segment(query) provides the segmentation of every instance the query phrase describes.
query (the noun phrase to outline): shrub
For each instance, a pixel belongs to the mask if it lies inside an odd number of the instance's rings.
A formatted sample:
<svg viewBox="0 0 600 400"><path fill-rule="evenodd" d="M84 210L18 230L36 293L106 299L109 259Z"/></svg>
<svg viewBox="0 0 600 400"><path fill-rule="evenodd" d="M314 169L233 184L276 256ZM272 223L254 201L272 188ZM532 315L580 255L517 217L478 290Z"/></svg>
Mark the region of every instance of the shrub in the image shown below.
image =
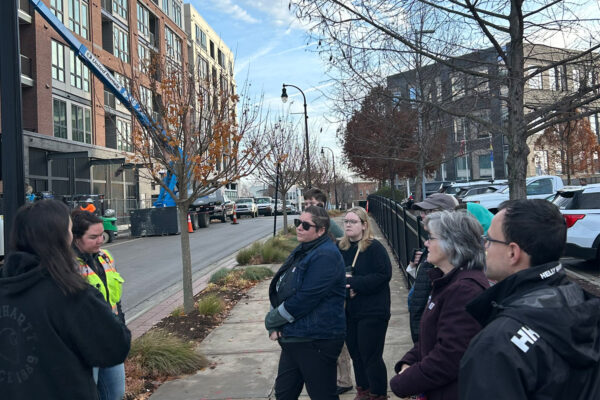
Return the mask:
<svg viewBox="0 0 600 400"><path fill-rule="evenodd" d="M239 265L248 265L255 256L260 253L261 243L259 242L254 242L251 246L246 248L239 251L236 257L236 261L237 261Z"/></svg>
<svg viewBox="0 0 600 400"><path fill-rule="evenodd" d="M183 308L184 307L176 307L170 314L171 316L176 317L180 317L185 315Z"/></svg>
<svg viewBox="0 0 600 400"><path fill-rule="evenodd" d="M223 284L224 283L227 276L230 272L230 270L226 268L221 268L211 275L210 280L209 278L209 283L219 284Z"/></svg>
<svg viewBox="0 0 600 400"><path fill-rule="evenodd" d="M262 257L264 263L278 263L282 262L286 259L289 254L289 251L287 252L283 249L271 243L268 242L263 245L261 252Z"/></svg>
<svg viewBox="0 0 600 400"><path fill-rule="evenodd" d="M197 305L197 309L200 315L209 316L215 315L223 311L224 307L224 303L221 298L214 294L211 294L204 297L198 301Z"/></svg>
<svg viewBox="0 0 600 400"><path fill-rule="evenodd" d="M274 275L273 271L269 268L265 267L251 266L252 267L247 267L243 269L242 275L242 279L253 281L260 281L266 278Z"/></svg>
<svg viewBox="0 0 600 400"><path fill-rule="evenodd" d="M191 373L208 366L208 362L206 358L194 350L192 343L186 342L177 336L171 335L164 331L156 329L149 332L133 341L130 352L129 357L132 361L140 365L141 369L146 372L149 376L154 377L169 375L178 375Z"/></svg>
<svg viewBox="0 0 600 400"><path fill-rule="evenodd" d="M297 240L293 239L283 236L278 236L271 238L265 242L265 245L271 245L279 249L283 250L289 254L297 245Z"/></svg>

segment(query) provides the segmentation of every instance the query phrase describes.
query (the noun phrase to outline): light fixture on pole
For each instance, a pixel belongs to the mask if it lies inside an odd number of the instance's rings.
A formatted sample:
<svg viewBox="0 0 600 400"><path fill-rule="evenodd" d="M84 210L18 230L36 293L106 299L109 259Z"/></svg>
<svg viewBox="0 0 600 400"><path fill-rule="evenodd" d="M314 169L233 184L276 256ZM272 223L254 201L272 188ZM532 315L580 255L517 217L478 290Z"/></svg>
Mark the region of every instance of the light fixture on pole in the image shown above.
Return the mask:
<svg viewBox="0 0 600 400"><path fill-rule="evenodd" d="M295 88L300 91L303 97L304 101L305 130L305 142L307 170L307 184L308 188L311 188L310 158L309 140L308 125L308 121L307 108L306 97L303 91L298 87L294 85L284 83L282 88L282 92L281 97L283 103L287 103L288 97L286 87L291 87Z"/></svg>
<svg viewBox="0 0 600 400"><path fill-rule="evenodd" d="M326 148L331 151L332 155L333 169L334 188L335 202L335 209L339 209L338 204L337 184L336 181L335 162L335 158L333 150L328 147L325 146L321 147L321 154L324 155L324 149Z"/></svg>

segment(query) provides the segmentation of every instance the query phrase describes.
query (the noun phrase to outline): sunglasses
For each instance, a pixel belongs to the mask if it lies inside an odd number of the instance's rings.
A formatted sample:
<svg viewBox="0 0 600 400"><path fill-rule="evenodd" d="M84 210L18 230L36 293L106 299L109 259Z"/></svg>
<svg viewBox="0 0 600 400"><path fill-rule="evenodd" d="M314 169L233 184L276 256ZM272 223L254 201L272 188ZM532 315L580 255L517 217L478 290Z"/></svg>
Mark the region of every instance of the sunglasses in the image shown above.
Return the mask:
<svg viewBox="0 0 600 400"><path fill-rule="evenodd" d="M309 223L305 221L301 221L300 219L294 219L294 223L295 227L300 227L298 226L302 225L303 230L308 231L311 227L315 227L316 229L316 225L312 224Z"/></svg>

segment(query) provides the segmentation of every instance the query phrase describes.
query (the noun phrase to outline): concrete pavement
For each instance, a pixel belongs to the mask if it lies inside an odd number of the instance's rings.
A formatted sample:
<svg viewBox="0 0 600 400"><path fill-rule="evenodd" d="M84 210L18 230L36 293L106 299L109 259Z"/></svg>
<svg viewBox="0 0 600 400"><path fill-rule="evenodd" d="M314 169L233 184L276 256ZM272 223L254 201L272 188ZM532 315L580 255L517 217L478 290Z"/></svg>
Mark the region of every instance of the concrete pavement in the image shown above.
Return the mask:
<svg viewBox="0 0 600 400"><path fill-rule="evenodd" d="M222 325L211 332L199 346L198 350L205 354L215 366L182 378L164 383L150 398L154 400L246 399L274 399L274 383L277 371L280 349L277 343L269 340L264 325L264 316L269 311L268 290L269 281L264 281L249 291L247 299L242 299L233 309L230 315ZM391 317L387 333L384 355L389 379L394 375L393 366L412 346L406 301L407 291L403 278L388 248L393 265L393 275L391 285ZM355 395L355 390L341 396L341 399L352 399ZM385 241L376 226L375 235L385 245ZM164 312L168 313L169 308L175 306L164 304ZM279 268L274 264L273 269ZM303 397L308 398L304 392ZM393 396L390 390L389 395Z"/></svg>

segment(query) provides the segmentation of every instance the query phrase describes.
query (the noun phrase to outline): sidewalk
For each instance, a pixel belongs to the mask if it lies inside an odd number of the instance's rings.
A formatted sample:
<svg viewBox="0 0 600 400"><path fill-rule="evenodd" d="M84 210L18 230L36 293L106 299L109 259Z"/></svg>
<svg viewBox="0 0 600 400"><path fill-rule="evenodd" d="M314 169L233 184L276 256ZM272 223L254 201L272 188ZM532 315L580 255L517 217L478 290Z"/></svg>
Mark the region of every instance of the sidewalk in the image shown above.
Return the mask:
<svg viewBox="0 0 600 400"><path fill-rule="evenodd" d="M198 348L217 367L203 370L192 375L164 383L150 398L156 400L253 399L274 399L273 387L277 372L280 349L278 344L268 339L264 324L264 316L269 311L268 290L269 281L263 281L248 292L248 298L239 302L224 323L209 334ZM388 379L394 375L393 366L412 346L410 334L406 301L407 291L401 274L377 226L373 223L375 236L386 246L393 262L393 275L391 283L391 317L386 338L384 357L388 371ZM355 398L355 389L339 397L344 400ZM170 307L163 303L165 310ZM389 391L390 398L395 396ZM308 398L304 392L303 398Z"/></svg>

